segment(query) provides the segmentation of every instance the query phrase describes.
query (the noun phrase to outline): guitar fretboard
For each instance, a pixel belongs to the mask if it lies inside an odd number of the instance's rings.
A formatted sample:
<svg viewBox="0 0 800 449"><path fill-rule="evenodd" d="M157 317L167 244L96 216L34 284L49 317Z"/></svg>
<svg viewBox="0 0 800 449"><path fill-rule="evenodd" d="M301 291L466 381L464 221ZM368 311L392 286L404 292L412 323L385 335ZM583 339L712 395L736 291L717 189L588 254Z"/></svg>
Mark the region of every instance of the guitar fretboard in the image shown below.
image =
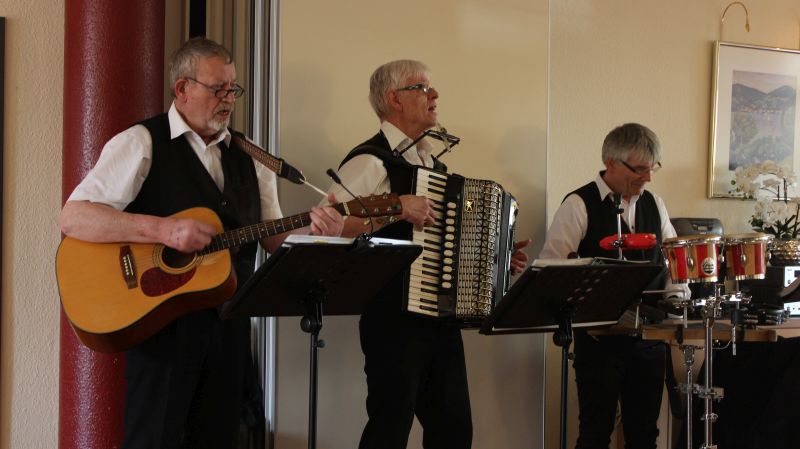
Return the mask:
<svg viewBox="0 0 800 449"><path fill-rule="evenodd" d="M307 212L275 220L267 221L229 231L219 234L212 238L212 242L205 248L198 253L200 254L207 254L226 249L239 246L267 237L279 234L310 225L311 223L310 213Z"/></svg>

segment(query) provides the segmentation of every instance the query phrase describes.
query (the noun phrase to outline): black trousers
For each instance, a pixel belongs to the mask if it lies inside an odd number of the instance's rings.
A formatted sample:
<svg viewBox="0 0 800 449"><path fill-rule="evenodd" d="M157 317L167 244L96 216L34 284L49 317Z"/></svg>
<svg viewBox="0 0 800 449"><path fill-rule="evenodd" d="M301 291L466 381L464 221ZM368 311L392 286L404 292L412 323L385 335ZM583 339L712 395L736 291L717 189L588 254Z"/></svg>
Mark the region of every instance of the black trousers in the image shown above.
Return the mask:
<svg viewBox="0 0 800 449"><path fill-rule="evenodd" d="M579 434L576 449L608 448L614 425L618 399L621 404L621 411L626 449L655 449L658 433L657 422L659 415L664 384L666 351L664 343L643 341L636 337L624 336L606 336L593 338L584 331L575 331L574 364L579 404Z"/></svg>
<svg viewBox="0 0 800 449"><path fill-rule="evenodd" d="M220 320L215 308L191 313L178 319L151 338L127 352L127 366L125 375L128 385L125 410L125 433L122 449L168 449L187 448L232 449L237 446L239 424L241 417L242 389L244 372L250 360L249 319Z"/></svg>
<svg viewBox="0 0 800 449"><path fill-rule="evenodd" d="M359 445L360 449L405 449L415 414L423 427L423 448L428 449L470 449L472 440L472 423L463 345L460 329L426 318L402 313L394 303L374 303L369 305L360 320L360 339L365 358L365 369L368 387L367 408L368 420Z"/></svg>

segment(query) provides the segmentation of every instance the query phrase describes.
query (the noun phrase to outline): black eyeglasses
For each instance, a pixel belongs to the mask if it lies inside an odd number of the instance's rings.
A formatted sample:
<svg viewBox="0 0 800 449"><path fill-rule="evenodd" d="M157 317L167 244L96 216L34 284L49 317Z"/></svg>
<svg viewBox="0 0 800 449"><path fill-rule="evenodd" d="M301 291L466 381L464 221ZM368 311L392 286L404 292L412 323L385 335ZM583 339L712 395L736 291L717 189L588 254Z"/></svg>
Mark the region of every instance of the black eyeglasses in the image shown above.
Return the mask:
<svg viewBox="0 0 800 449"><path fill-rule="evenodd" d="M638 175L643 175L650 172L654 173L658 171L662 166L660 162L656 162L652 167L634 167L622 160L619 160L619 162L629 169L629 170Z"/></svg>
<svg viewBox="0 0 800 449"><path fill-rule="evenodd" d="M396 89L396 91L410 91L419 90L426 94L427 94L434 88L430 86L423 83L418 83L411 85L407 86Z"/></svg>
<svg viewBox="0 0 800 449"><path fill-rule="evenodd" d="M208 85L195 79L191 77L185 77L185 79L192 81L212 91L214 96L217 98L222 99L226 98L229 94L233 94L234 98L238 98L242 96L245 90L244 88L235 83L231 89L220 88Z"/></svg>

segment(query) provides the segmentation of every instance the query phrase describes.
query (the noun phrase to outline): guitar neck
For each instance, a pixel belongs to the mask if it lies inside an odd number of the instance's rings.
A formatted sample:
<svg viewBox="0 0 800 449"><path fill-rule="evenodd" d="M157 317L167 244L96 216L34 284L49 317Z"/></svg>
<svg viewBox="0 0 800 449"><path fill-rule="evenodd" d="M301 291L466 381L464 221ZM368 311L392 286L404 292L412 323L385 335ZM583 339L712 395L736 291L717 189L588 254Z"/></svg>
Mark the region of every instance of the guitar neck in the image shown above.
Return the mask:
<svg viewBox="0 0 800 449"><path fill-rule="evenodd" d="M198 253L200 254L207 254L247 244L258 240L311 225L311 219L310 212L305 212L299 214L274 220L265 221L252 225L221 233L213 237L211 243ZM330 205L344 216L349 215L349 210L342 204Z"/></svg>

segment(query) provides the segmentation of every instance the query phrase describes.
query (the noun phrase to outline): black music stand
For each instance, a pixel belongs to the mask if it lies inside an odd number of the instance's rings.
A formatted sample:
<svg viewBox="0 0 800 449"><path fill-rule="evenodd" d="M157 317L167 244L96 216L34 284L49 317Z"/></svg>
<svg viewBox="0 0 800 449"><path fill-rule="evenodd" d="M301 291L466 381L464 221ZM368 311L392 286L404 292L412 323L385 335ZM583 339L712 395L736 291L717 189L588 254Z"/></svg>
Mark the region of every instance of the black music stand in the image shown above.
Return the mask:
<svg viewBox="0 0 800 449"><path fill-rule="evenodd" d="M318 371L318 349L325 344L318 337L322 326L323 311L328 315L359 315L367 304L387 282L407 268L421 252L422 248L409 242L384 239L354 239L324 238L327 243L320 243L321 238L303 238L304 236L292 236L270 256L233 298L222 306L221 314L223 318L250 316L302 316L300 329L310 334L309 420L308 449L316 448L317 385Z"/></svg>
<svg viewBox="0 0 800 449"><path fill-rule="evenodd" d="M560 448L566 449L566 432L569 347L573 341L572 329L606 326L616 324L627 308L637 299L648 284L664 269L658 265L634 263L604 264L596 261L592 264L582 265L553 265L540 268L532 266L518 279L484 322L479 332L486 335L503 334L549 332L554 331L553 342L562 348L561 385Z"/></svg>

